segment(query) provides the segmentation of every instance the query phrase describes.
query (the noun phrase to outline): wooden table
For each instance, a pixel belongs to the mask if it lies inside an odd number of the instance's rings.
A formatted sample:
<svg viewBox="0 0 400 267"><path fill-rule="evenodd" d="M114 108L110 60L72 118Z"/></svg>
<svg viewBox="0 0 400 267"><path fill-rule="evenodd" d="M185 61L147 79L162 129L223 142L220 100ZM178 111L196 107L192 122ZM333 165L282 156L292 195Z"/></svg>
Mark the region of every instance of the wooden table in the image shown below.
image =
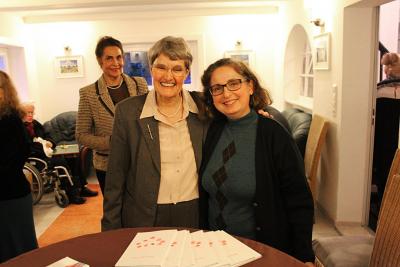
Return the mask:
<svg viewBox="0 0 400 267"><path fill-rule="evenodd" d="M70 239L28 252L10 260L0 266L16 267L27 266L33 267L38 266L42 267L50 264L67 256L87 264L93 267L107 267L114 266L132 240L138 232L142 232L169 229L167 228L157 228L147 227L145 228L128 228L87 235L82 236ZM245 265L247 267L273 267L277 266L292 267L305 267L303 263L290 256L271 247L258 242L243 238L237 238L241 241L261 254L262 258Z"/></svg>

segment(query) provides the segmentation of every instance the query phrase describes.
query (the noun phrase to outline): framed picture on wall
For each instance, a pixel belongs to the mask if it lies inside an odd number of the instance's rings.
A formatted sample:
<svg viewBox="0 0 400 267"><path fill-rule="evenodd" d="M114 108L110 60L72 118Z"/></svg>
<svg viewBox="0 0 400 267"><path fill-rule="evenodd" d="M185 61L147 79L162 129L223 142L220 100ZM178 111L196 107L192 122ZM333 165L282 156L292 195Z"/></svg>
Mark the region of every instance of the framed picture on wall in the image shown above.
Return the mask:
<svg viewBox="0 0 400 267"><path fill-rule="evenodd" d="M129 51L124 53L124 62L123 72L129 76L137 76L145 78L148 85L152 85L152 80L149 63L147 57L147 51L141 51L137 50L135 51Z"/></svg>
<svg viewBox="0 0 400 267"><path fill-rule="evenodd" d="M9 69L8 68L8 56L7 49L3 48L0 47L0 70L4 71L8 73Z"/></svg>
<svg viewBox="0 0 400 267"><path fill-rule="evenodd" d="M246 65L252 68L254 68L255 60L255 56L253 51L251 50L233 50L231 51L226 51L224 55L225 58L230 58L244 62Z"/></svg>
<svg viewBox="0 0 400 267"><path fill-rule="evenodd" d="M329 33L326 33L315 36L314 37L313 48L314 54L313 52L314 64L314 69L319 70L329 70L330 66L330 35Z"/></svg>
<svg viewBox="0 0 400 267"><path fill-rule="evenodd" d="M83 69L83 57L81 56L67 56L63 57L56 57L55 60L55 69L56 77L59 78L69 78L82 77L84 76Z"/></svg>

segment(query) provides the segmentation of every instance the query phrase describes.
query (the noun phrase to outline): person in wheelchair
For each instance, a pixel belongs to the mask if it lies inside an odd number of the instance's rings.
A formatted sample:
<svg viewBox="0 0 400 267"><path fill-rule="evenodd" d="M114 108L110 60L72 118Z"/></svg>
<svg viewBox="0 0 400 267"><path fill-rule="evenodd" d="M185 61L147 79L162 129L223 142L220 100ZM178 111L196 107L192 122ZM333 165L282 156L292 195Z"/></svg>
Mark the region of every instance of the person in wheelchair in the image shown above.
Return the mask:
<svg viewBox="0 0 400 267"><path fill-rule="evenodd" d="M73 185L71 185L68 179L61 179L61 188L66 191L70 203L77 204L81 204L85 203L86 199L80 196L80 183L78 175L77 164L74 158L68 159L61 157L51 157L51 148L55 146L55 144L49 136L47 136L41 123L33 118L35 108L32 103L22 103L22 108L25 113L23 120L28 133L32 139L32 141L30 148L30 157L35 157L43 160L47 162L49 170L53 170L55 166L62 166L66 168L71 175Z"/></svg>

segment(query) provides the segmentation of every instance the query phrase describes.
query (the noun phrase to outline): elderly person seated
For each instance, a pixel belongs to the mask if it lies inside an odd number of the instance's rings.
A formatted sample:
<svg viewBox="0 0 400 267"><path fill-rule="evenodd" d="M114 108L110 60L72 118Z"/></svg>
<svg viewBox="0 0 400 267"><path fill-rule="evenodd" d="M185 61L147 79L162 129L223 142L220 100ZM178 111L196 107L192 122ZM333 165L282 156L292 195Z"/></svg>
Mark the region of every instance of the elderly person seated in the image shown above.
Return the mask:
<svg viewBox="0 0 400 267"><path fill-rule="evenodd" d="M32 140L30 148L30 156L39 158L48 162L50 168L57 166L62 166L66 168L70 173L72 177L73 183L73 187L67 180L63 179L61 182L61 186L66 192L68 196L70 203L77 204L84 204L86 199L80 196L79 187L79 178L73 170L75 169L70 166L76 166L76 162L73 161L76 159L66 159L62 157L61 158L57 157L58 158L51 157L48 148L52 148L55 144L54 143L49 136L47 136L41 123L33 118L35 108L33 103L23 103L22 108L25 113L23 120L28 133Z"/></svg>

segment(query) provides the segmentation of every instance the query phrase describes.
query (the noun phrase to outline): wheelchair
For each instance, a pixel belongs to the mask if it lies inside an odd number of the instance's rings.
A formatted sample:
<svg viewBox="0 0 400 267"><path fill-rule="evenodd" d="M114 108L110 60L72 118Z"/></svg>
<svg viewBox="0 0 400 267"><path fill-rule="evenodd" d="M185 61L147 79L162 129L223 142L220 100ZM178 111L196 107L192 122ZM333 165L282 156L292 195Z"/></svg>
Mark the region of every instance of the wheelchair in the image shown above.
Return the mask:
<svg viewBox="0 0 400 267"><path fill-rule="evenodd" d="M62 166L56 166L49 168L48 163L44 160L34 157L29 157L23 168L24 173L31 185L31 191L33 201L33 205L37 204L41 199L44 193L54 191L55 195L55 200L58 206L65 208L69 203L69 199L67 194L65 190L61 189L61 179L67 179L72 187L73 183L71 176L66 168Z"/></svg>

